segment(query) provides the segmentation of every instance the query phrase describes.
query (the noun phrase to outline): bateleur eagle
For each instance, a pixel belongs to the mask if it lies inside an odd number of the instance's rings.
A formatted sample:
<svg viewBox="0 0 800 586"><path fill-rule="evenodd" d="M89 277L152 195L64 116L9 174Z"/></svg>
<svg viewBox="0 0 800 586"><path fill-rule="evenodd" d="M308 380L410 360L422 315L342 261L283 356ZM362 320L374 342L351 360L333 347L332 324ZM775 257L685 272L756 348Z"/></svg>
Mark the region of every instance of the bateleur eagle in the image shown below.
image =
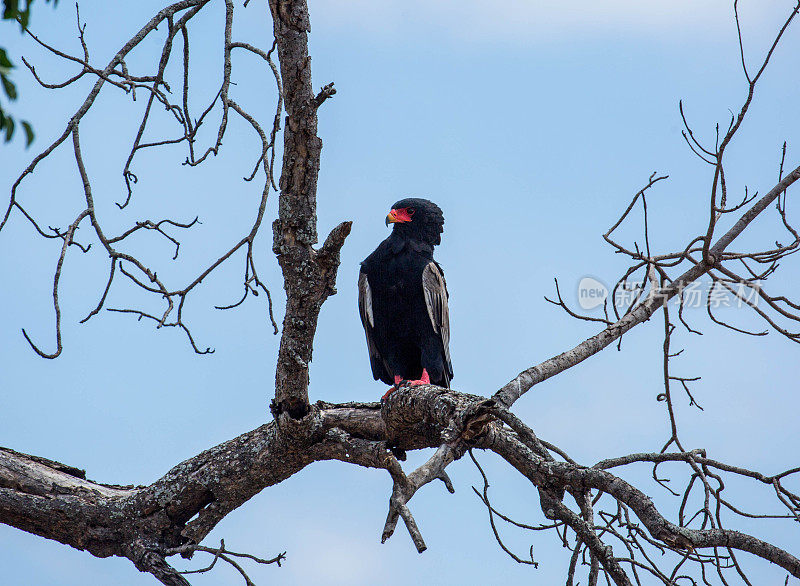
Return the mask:
<svg viewBox="0 0 800 586"><path fill-rule="evenodd" d="M444 221L441 209L429 200L408 197L394 204L386 219L386 225L393 224L392 233L362 262L358 283L360 316L365 332L373 377L395 388L403 382L410 384L432 384L448 388L453 372L449 349L450 330L449 325L448 293L442 269L433 258L434 246L440 244Z"/></svg>

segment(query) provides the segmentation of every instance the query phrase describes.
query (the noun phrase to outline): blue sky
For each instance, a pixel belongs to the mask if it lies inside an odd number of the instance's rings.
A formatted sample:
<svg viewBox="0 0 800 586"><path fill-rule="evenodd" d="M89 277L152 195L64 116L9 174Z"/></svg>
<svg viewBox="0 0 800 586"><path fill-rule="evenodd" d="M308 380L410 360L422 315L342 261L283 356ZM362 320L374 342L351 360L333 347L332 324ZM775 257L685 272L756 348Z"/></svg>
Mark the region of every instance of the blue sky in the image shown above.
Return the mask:
<svg viewBox="0 0 800 586"><path fill-rule="evenodd" d="M319 131L324 143L318 194L320 234L347 218L355 224L343 251L338 290L322 310L311 373L311 400L375 400L386 390L371 377L356 307L357 265L387 233L383 220L389 205L404 196L428 196L445 210L445 235L436 255L445 270L451 295L453 388L488 396L521 370L578 343L597 329L572 320L544 300L557 276L566 299L574 303L577 282L588 274L609 283L627 267L600 239L654 170L671 176L649 194L651 247L660 252L675 250L705 229L710 174L682 142L677 104L681 98L697 133L709 140L746 95L729 1L588 2L461 2L326 2L311 2L314 85L335 81L338 93L321 108ZM83 325L76 323L95 306L107 278L104 254L69 254L61 281L64 355L46 362L30 351L19 330L23 327L48 351L54 350L52 278L59 244L40 241L17 216L0 235L0 302L5 309L0 318L0 445L84 467L90 478L111 483L150 483L183 459L268 421L278 338L272 335L261 296L230 313L212 309L240 296L242 259L234 259L191 297L184 312L199 344L217 349L212 356L195 356L180 332L162 331L124 315L104 312ZM379 542L390 489L388 474L334 463L316 463L280 485L266 490L224 520L206 541L269 556L287 550L285 567L252 568L259 584L482 583L561 583L568 556L554 535L529 535L504 526L506 542L522 555L532 543L539 569L517 566L493 542L485 510L469 488L481 479L467 458L450 467L457 494L429 485L410 504L430 549L420 556L400 530L385 546ZM257 146L247 127L232 119L222 153L197 170L183 167L181 149L143 153L133 168L140 178L130 207L120 213L113 202L125 197L120 173L144 103L107 91L80 128L101 218L116 229L142 218L200 219L203 223L184 237L179 262L164 242L142 237L131 244L175 287L232 244L252 221L260 187L240 181L250 170ZM687 350L672 366L677 374L704 377L692 390L705 411L689 410L682 396L676 404L686 446L706 448L712 456L770 473L797 465L796 403L797 347L774 335L752 339L710 326L701 309L688 315L705 333L700 337L681 332L672 343ZM658 450L669 434L660 393L661 318L627 334L620 351L607 351L530 391L514 408L538 433L586 464L625 453ZM747 121L730 149L727 172L731 193L769 189L776 181L780 144L789 140L788 164L798 164L800 31L795 25L774 57ZM0 525L0 564L6 584L153 584L126 560L102 559ZM29 151L16 144L0 150L0 194L38 151L58 135L89 89L87 83L55 93L37 89L25 70L16 71L22 99L14 111L36 123L37 141ZM81 208L81 189L67 145L22 184L21 200L47 224L65 226ZM151 1L125 5L88 1L80 7L92 58L103 64L161 5ZM192 53L195 111L217 90L222 6L212 6L189 33L200 42ZM490 475L494 505L524 521L542 522L536 492L496 457L478 454ZM267 122L276 99L268 70L241 54L235 62L232 97ZM747 53L752 64L761 57L791 1L741 2ZM71 4L61 2L56 10L41 5L33 16L33 30L60 48L79 52ZM72 74L5 25L2 42L17 57L25 54L50 81ZM234 37L264 45L271 43L270 20L259 2L238 13ZM258 269L274 294L278 320L282 314L282 287L267 222L258 241ZM798 542L797 526L758 522L739 526L788 547ZM775 239L776 219L760 218L736 246L769 246ZM107 306L157 307L119 280ZM649 480L649 468L625 474L648 490L666 513L679 505ZM789 258L768 286L792 296L798 262ZM769 506L769 494L732 483L733 500ZM753 564L760 584L783 583L783 574L765 565ZM128 63L132 69L154 63L154 45L142 47ZM234 583L236 576L225 567L196 584ZM640 238L640 215L618 234L629 243ZM748 313L728 311L737 324L757 325ZM277 199L273 194L267 212L274 218Z"/></svg>

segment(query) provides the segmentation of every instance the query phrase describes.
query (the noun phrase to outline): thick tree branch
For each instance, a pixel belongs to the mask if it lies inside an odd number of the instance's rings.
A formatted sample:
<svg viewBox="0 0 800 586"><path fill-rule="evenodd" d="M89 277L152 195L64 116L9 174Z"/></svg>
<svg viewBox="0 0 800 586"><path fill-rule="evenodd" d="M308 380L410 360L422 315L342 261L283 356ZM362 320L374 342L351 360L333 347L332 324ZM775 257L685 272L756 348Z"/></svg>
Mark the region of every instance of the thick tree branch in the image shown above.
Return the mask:
<svg viewBox="0 0 800 586"><path fill-rule="evenodd" d="M322 143L317 134L317 109L324 99L317 99L313 94L307 33L311 30L306 0L270 1L284 92L284 103L287 115L284 133L284 151L280 187L278 219L273 224L274 236L273 249L283 272L287 300L276 373L276 395L272 408L274 414L288 413L291 418L302 418L309 410L308 387L313 341L320 309L329 295L334 294L339 252L350 229L350 222L341 223L331 234L319 253L312 246L317 243L316 193ZM326 97L335 94L331 83L327 88Z"/></svg>
<svg viewBox="0 0 800 586"><path fill-rule="evenodd" d="M471 446L496 452L540 489L545 515L571 526L617 583L624 584L615 561L583 519L560 502L558 491L567 490L577 495L594 488L633 510L654 541L678 552L720 547L744 550L774 563L800 578L800 560L781 549L752 536L722 528L692 529L669 522L643 492L603 468L657 459L685 461L699 452L657 455L637 455L603 462L592 468L542 457L522 441L540 449L523 423L520 434L490 423L491 400L430 386L399 388L384 403L379 416L376 404L317 404L311 408L304 435L284 435L275 421L208 450L180 464L150 486L124 487L88 481L82 470L0 448L0 522L88 551L99 557L124 556L166 584L182 584L163 557L197 546L223 517L265 488L280 482L315 461L334 459L366 467L388 469L395 481L384 538L390 535L398 518L403 517L419 550L424 550L424 542L406 504L418 489L438 477L448 484L444 468ZM402 446L406 449L440 446L430 461L406 477L387 445ZM748 475L766 481L778 480L793 471L772 477Z"/></svg>

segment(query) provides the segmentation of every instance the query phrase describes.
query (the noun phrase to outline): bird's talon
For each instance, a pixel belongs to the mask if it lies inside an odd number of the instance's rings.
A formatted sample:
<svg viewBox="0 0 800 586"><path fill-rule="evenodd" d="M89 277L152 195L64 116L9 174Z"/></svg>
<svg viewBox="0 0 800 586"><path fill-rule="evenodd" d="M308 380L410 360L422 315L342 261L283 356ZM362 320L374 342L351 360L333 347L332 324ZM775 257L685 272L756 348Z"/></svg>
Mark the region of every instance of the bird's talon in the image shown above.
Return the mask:
<svg viewBox="0 0 800 586"><path fill-rule="evenodd" d="M387 399L392 392L398 389L401 385L401 383L398 383L391 387L390 387L388 391L382 396L381 401L382 402Z"/></svg>

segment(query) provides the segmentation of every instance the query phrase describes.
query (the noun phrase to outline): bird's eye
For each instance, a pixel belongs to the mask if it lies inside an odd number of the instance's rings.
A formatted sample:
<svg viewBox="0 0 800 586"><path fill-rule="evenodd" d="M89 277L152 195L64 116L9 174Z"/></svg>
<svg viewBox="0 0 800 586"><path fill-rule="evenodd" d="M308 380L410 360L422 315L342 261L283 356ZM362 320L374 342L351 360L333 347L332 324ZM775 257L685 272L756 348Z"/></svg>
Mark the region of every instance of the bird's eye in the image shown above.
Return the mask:
<svg viewBox="0 0 800 586"><path fill-rule="evenodd" d="M415 208L411 207L410 207L406 210L409 216L413 216L415 212Z"/></svg>

